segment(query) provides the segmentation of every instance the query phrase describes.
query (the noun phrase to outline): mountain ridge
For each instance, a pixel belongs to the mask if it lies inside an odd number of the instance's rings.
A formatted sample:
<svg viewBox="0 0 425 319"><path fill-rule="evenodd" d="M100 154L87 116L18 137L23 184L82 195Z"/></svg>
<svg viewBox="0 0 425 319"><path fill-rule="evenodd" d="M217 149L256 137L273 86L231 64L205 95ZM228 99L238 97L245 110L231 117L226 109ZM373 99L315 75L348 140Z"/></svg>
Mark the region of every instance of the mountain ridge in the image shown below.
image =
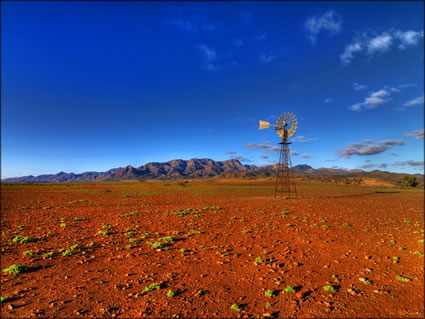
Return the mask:
<svg viewBox="0 0 425 319"><path fill-rule="evenodd" d="M246 177L253 178L270 177L275 175L274 170L278 164L263 166L245 165L236 159L231 159L223 161L216 161L206 158L194 158L189 160L176 159L165 162L150 162L138 167L134 167L130 165L124 167L114 168L104 172L99 172L91 171L78 174L72 173L66 173L62 171L56 174L45 174L37 176L32 175L20 177L2 179L1 183L28 183L69 182L102 182L126 180L158 180L181 179L190 179L220 177L227 178ZM300 164L293 167L293 171L296 176L316 178L326 176L340 176L357 178L362 177L371 177L393 182L400 180L405 175L413 175L411 174L403 174L376 170L369 172L358 169L347 170L345 169L321 168L315 169L306 164ZM419 174L413 174L420 179L423 180L423 175Z"/></svg>

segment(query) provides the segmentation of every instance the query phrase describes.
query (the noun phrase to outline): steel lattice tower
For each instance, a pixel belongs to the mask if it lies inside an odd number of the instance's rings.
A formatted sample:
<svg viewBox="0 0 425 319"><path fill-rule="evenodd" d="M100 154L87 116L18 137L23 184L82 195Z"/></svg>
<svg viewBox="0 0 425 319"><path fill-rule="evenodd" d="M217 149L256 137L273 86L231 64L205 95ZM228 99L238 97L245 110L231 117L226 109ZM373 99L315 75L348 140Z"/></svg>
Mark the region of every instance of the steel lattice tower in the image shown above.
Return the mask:
<svg viewBox="0 0 425 319"><path fill-rule="evenodd" d="M292 171L292 164L291 160L289 146L292 143L288 143L285 138L283 141L279 143L281 145L280 154L280 158L279 163L277 169L276 183L275 190L275 198L296 198L297 194L294 175Z"/></svg>
<svg viewBox="0 0 425 319"><path fill-rule="evenodd" d="M274 126L277 134L282 138L282 142L278 143L281 145L279 163L277 169L277 173L275 191L275 198L297 198L297 193L295 183L295 178L292 169L289 146L288 138L293 136L298 126L298 121L294 113L290 112L284 112L277 120L275 125L271 125L269 122L260 120L259 125L260 130L269 128L270 126Z"/></svg>

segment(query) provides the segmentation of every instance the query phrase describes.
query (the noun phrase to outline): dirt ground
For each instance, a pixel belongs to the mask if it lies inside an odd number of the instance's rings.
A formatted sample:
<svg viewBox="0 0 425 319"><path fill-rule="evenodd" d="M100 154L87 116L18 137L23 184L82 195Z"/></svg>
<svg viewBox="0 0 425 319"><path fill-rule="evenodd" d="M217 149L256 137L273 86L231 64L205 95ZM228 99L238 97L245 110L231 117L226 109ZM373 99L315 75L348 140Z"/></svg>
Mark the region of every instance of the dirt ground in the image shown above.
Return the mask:
<svg viewBox="0 0 425 319"><path fill-rule="evenodd" d="M298 199L280 200L273 198L274 180L211 180L181 182L142 182L81 184L1 185L1 270L16 264L24 264L29 268L17 275L1 271L1 317L173 317L383 317L424 317L424 190L404 190L380 186L344 186L298 181Z"/></svg>

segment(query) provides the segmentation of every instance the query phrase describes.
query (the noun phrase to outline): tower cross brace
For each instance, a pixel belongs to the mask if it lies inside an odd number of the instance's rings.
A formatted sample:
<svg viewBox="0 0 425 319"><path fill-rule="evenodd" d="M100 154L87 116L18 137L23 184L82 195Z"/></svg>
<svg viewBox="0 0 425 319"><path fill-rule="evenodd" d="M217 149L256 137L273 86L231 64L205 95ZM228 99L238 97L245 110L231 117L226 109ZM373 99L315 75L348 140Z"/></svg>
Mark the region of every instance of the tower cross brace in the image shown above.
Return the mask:
<svg viewBox="0 0 425 319"><path fill-rule="evenodd" d="M292 171L292 164L290 155L289 144L285 137L279 144L281 145L280 152L280 158L279 163L277 169L276 183L275 190L275 198L285 198L285 199L297 197L297 192L296 188L294 175Z"/></svg>

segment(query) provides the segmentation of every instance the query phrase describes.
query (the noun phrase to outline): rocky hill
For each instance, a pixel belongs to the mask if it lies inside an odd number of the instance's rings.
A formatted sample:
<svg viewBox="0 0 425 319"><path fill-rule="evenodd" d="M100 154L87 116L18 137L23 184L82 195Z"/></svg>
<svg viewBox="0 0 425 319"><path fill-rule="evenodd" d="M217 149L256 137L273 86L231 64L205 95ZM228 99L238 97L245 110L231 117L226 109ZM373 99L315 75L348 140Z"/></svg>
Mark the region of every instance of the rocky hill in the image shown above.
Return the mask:
<svg viewBox="0 0 425 319"><path fill-rule="evenodd" d="M31 183L54 182L96 182L130 180L173 179L188 179L201 178L222 177L226 178L241 177L257 178L262 177L271 177L275 176L275 172L276 164L267 166L243 165L237 159L233 159L222 161L216 161L209 159L198 159L194 158L189 160L172 160L164 163L152 162L136 168L129 165L123 168L116 168L103 172L86 172L79 174L61 172L54 174L35 176L28 176L3 179L1 183ZM350 170L326 168L313 169L311 166L304 164L293 166L294 175L299 176L317 178L328 176L332 176L353 177L357 178L366 177L376 178L392 182L397 182L406 174L402 174L386 172L376 170L371 172L367 172L362 170ZM423 175L416 175L420 181L423 181Z"/></svg>

